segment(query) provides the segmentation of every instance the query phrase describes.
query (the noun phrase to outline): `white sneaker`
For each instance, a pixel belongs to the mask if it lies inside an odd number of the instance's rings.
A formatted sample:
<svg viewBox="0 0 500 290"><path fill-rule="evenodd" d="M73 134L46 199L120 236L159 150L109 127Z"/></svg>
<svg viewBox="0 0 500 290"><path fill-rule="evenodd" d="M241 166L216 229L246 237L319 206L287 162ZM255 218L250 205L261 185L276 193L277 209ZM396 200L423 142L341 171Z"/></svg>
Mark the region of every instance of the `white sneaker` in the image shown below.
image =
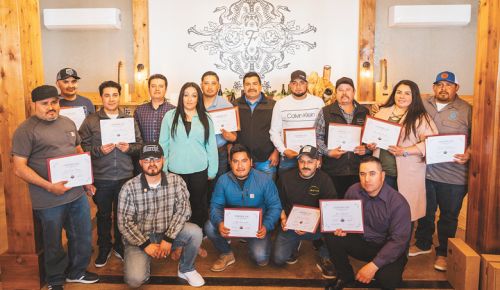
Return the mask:
<svg viewBox="0 0 500 290"><path fill-rule="evenodd" d="M192 271L184 273L182 273L178 271L178 277L187 281L191 286L196 287L200 287L204 285L206 283L205 282L202 276L195 270Z"/></svg>

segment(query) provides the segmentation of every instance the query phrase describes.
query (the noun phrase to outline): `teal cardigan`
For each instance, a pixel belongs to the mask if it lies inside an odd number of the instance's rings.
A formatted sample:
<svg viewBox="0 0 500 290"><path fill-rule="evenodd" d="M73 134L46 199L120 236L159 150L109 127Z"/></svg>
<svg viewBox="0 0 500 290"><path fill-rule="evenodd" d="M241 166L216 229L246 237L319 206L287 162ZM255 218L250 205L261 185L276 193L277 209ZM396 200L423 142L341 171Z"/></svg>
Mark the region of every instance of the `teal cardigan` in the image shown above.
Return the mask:
<svg viewBox="0 0 500 290"><path fill-rule="evenodd" d="M218 154L213 123L209 117L209 136L207 144L204 140L204 129L198 115L192 116L191 128L189 136L186 133L185 127L180 116L174 139L171 135L171 129L176 110L170 110L165 115L162 122L159 139L159 143L163 148L166 161L166 165L163 170L179 174L189 174L202 171L208 168L208 178L214 178L218 170Z"/></svg>

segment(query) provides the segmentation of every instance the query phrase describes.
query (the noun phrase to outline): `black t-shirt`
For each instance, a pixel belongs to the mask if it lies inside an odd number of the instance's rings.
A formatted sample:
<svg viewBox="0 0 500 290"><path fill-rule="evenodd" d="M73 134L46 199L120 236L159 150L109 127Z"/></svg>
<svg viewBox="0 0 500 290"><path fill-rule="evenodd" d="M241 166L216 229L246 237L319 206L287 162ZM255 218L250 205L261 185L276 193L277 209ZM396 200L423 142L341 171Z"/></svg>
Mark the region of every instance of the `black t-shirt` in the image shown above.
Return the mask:
<svg viewBox="0 0 500 290"><path fill-rule="evenodd" d="M318 169L313 177L309 179L305 179L300 176L298 168L296 168L287 172L280 177L278 181L278 189L283 209L288 216L294 204L319 208L319 199L335 199L337 195L335 188L331 180L327 174Z"/></svg>

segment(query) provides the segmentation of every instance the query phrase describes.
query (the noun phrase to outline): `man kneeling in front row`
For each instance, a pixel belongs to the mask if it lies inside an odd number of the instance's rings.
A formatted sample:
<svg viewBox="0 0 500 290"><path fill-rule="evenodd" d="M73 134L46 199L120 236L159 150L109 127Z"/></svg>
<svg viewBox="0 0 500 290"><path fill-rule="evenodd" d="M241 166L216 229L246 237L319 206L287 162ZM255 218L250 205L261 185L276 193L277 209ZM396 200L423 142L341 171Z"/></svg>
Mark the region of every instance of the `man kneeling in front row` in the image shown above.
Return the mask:
<svg viewBox="0 0 500 290"><path fill-rule="evenodd" d="M142 169L142 173L127 182L123 187L119 195L118 212L118 227L123 236L123 240L125 248L124 267L125 282L131 287L135 288L140 286L149 280L151 258L163 259L178 247L183 247L177 275L188 282L192 286L198 287L204 285L204 279L195 269L194 264L202 239L202 233L201 228L194 224L187 222L191 215L191 209L189 201L189 193L185 183L180 176L170 173L164 173L162 169L164 162L163 151L160 145L156 143L145 143L141 150L139 163Z"/></svg>
<svg viewBox="0 0 500 290"><path fill-rule="evenodd" d="M383 289L395 289L402 279L402 274L407 261L407 253L411 232L410 209L406 200L401 194L384 183L385 173L378 158L372 157L367 157L361 161L359 172L360 182L351 186L346 193L345 199L352 199L361 200L363 204L364 234L347 234L339 228L333 233L324 234L328 249L336 269L338 280L332 289L341 289L352 285L355 279L363 283L370 283L374 277ZM360 260L369 262L358 271L355 276L349 261L348 255Z"/></svg>

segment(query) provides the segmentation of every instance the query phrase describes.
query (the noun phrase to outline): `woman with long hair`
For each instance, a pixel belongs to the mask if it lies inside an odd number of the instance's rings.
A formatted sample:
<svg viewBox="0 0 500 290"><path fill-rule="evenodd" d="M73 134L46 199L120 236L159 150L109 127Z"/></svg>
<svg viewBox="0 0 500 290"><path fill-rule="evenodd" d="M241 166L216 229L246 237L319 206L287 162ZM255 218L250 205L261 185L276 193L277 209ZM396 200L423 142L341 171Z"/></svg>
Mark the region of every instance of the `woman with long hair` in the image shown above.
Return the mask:
<svg viewBox="0 0 500 290"><path fill-rule="evenodd" d="M204 224L208 218L208 204L207 197L208 179L213 179L217 173L218 167L218 155L213 124L204 106L202 96L202 92L197 83L189 82L183 85L180 91L177 109L168 111L163 119L161 127L159 142L165 153L165 157L167 164L163 171L170 172L180 175L184 180L190 194L190 200L192 213L190 221L203 229Z"/></svg>
<svg viewBox="0 0 500 290"><path fill-rule="evenodd" d="M426 212L426 202L425 179L426 167L425 158L425 138L430 135L439 134L436 126L426 111L423 104L418 86L415 82L408 80L400 80L396 85L387 101L373 117L391 122L400 124L402 127L398 143L393 146L389 146L388 150L377 148L375 143L367 145L368 149L373 150L373 155L380 158L385 175L385 182L400 192L407 200L411 209L411 220L414 221L424 216Z"/></svg>

